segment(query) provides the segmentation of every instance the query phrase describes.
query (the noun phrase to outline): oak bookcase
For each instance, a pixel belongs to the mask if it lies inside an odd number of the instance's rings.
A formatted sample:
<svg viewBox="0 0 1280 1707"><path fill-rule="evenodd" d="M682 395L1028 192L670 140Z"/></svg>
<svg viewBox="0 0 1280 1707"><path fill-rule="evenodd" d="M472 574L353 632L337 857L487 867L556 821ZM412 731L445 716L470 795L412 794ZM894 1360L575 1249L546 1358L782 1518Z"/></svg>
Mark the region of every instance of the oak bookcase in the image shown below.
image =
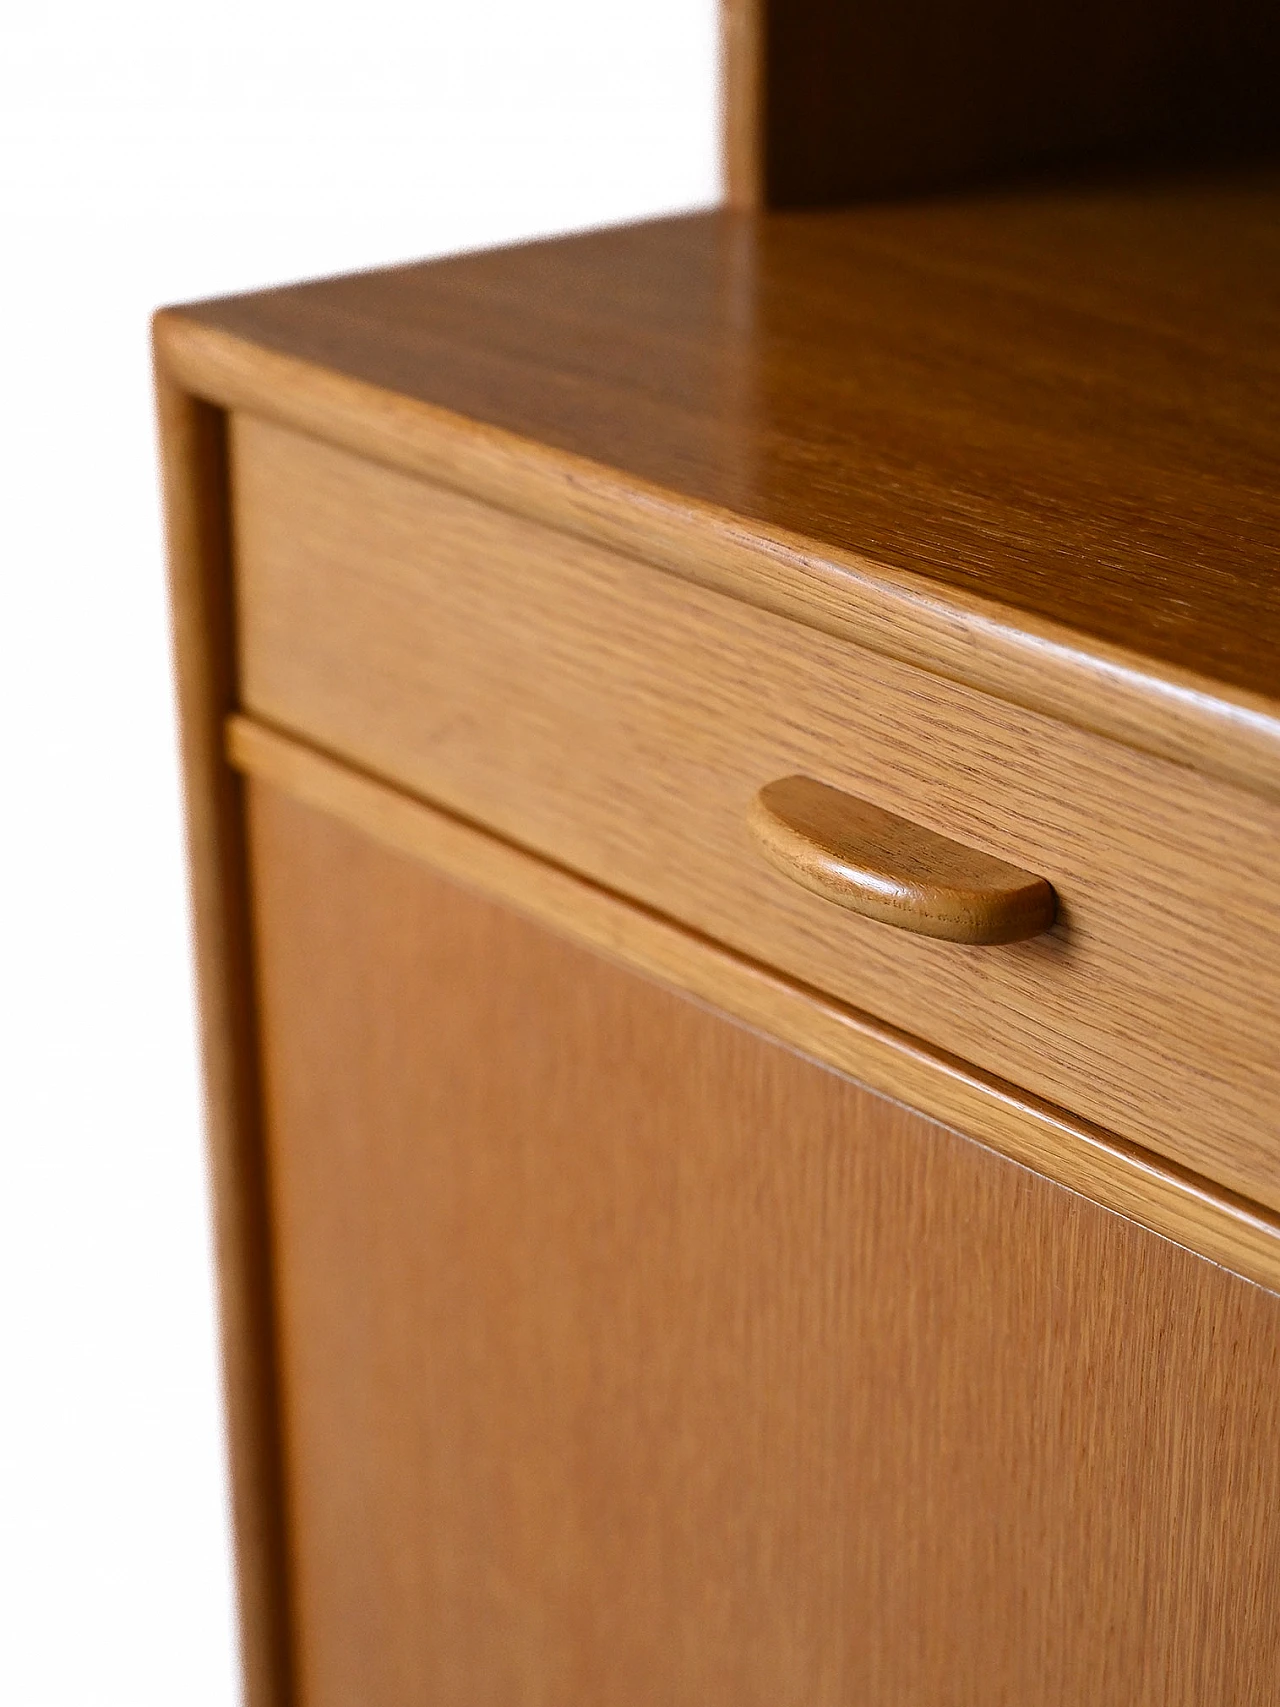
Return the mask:
<svg viewBox="0 0 1280 1707"><path fill-rule="evenodd" d="M1126 4L1053 9L733 4L725 12L727 207L714 212L163 311L156 346L217 1229L247 1699L251 1707L675 1706L1261 1707L1280 1698L1280 207L1276 29L1261 8Z"/></svg>

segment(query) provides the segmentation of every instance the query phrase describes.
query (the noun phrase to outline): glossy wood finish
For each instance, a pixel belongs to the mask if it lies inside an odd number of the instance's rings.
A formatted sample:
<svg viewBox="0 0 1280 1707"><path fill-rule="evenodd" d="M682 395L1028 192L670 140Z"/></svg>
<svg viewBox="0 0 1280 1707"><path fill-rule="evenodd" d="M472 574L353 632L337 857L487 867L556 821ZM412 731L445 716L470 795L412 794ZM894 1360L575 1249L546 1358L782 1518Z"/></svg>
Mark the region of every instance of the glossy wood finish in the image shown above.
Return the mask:
<svg viewBox="0 0 1280 1707"><path fill-rule="evenodd" d="M692 997L1029 1167L1234 1272L1280 1293L1280 1218L1206 1180L926 1045L849 1006L824 999L807 986L720 946L446 812L416 800L240 715L228 724L228 751L240 771L487 897L503 902L579 944Z"/></svg>
<svg viewBox="0 0 1280 1707"><path fill-rule="evenodd" d="M1056 909L1055 893L1045 880L808 777L795 775L766 784L753 801L749 822L764 854L781 872L831 902L879 922L919 935L971 945L1000 945L1029 939L1053 927Z"/></svg>
<svg viewBox="0 0 1280 1707"><path fill-rule="evenodd" d="M254 790L252 812L299 1673L304 1707L588 1701L602 1706L939 1702L995 1707L1264 1707L1279 1669L1280 1302L744 1030L522 923L269 790Z"/></svg>
<svg viewBox="0 0 1280 1707"><path fill-rule="evenodd" d="M448 262L367 274L187 309L161 323L167 361L191 388L419 471L1023 704L1280 795L1280 587L1272 571L1279 540L1280 221L1275 183L1241 177L749 219L726 215L674 220Z"/></svg>
<svg viewBox="0 0 1280 1707"><path fill-rule="evenodd" d="M1262 0L1050 0L1016 8L997 0L879 0L726 0L726 157L730 200L737 206L794 207L911 191L1083 157L1170 156L1181 158L1274 145L1280 128L1280 29L1274 7Z"/></svg>
<svg viewBox="0 0 1280 1707"><path fill-rule="evenodd" d="M160 365L157 388L192 915L194 929L206 1134L214 1223L223 1381L236 1561L238 1632L245 1707L285 1707L290 1695L270 1254L262 1164L259 1081L249 958L242 788L223 753L223 722L236 700L225 422L220 412L182 392Z"/></svg>
<svg viewBox="0 0 1280 1707"><path fill-rule="evenodd" d="M654 907L719 940L1234 1189L1280 1208L1280 875L1267 851L1280 843L1280 807L1070 729L468 499L266 424L237 417L233 434L243 704L259 716ZM808 775L1049 881L1062 901L1053 932L997 951L927 941L839 911L776 874L761 858L746 826L760 783L793 773Z"/></svg>

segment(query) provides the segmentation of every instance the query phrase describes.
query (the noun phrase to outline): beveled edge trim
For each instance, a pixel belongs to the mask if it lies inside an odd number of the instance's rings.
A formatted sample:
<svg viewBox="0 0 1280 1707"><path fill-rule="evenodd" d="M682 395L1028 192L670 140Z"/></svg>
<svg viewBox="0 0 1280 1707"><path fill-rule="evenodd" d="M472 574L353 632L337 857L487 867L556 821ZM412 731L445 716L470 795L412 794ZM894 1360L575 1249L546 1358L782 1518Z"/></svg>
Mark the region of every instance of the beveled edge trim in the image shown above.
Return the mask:
<svg viewBox="0 0 1280 1707"><path fill-rule="evenodd" d="M246 716L234 714L227 722L227 751L232 766L491 897L501 900L545 925L727 1015L880 1093L892 1098L1254 1283L1280 1293L1280 1216L914 1039L569 871Z"/></svg>
<svg viewBox="0 0 1280 1707"><path fill-rule="evenodd" d="M241 409L479 498L497 507L626 553L658 568L1035 711L1280 800L1280 705L953 589L943 589L924 575L893 569L688 498L578 456L266 348L169 309L155 316L155 342L166 366L188 389L226 409Z"/></svg>

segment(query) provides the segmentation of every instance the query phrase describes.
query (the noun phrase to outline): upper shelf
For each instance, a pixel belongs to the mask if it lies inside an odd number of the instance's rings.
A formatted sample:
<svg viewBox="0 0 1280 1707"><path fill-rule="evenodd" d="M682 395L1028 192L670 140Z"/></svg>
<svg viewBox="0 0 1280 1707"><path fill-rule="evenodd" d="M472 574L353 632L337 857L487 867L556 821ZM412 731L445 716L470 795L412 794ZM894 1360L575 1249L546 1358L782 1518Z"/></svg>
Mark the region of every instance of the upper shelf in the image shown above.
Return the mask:
<svg viewBox="0 0 1280 1707"><path fill-rule="evenodd" d="M1224 175L1011 191L819 212L700 215L281 289L182 310L182 320L503 430L632 480L793 561L793 596L775 588L766 601L912 656L912 639L886 640L858 602L870 585L899 600L905 625L970 623L960 650L921 661L1271 792L1280 787L1280 173L1255 170ZM1096 714L1054 684L1092 668ZM1027 642L1006 680L973 656ZM1135 692L1153 707L1149 731L1122 709Z"/></svg>

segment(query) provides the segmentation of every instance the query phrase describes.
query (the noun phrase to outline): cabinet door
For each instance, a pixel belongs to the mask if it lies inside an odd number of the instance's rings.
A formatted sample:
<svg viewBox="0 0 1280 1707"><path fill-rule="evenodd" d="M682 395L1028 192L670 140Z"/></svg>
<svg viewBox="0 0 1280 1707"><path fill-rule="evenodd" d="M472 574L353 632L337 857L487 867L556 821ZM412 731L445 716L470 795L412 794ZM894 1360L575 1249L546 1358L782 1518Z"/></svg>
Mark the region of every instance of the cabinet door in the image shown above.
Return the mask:
<svg viewBox="0 0 1280 1707"><path fill-rule="evenodd" d="M1273 1703L1280 1674L1280 1300L740 1026L572 945L262 785L252 785L251 824L295 1640L302 1707L652 1707L969 1707L1179 1707Z"/></svg>

